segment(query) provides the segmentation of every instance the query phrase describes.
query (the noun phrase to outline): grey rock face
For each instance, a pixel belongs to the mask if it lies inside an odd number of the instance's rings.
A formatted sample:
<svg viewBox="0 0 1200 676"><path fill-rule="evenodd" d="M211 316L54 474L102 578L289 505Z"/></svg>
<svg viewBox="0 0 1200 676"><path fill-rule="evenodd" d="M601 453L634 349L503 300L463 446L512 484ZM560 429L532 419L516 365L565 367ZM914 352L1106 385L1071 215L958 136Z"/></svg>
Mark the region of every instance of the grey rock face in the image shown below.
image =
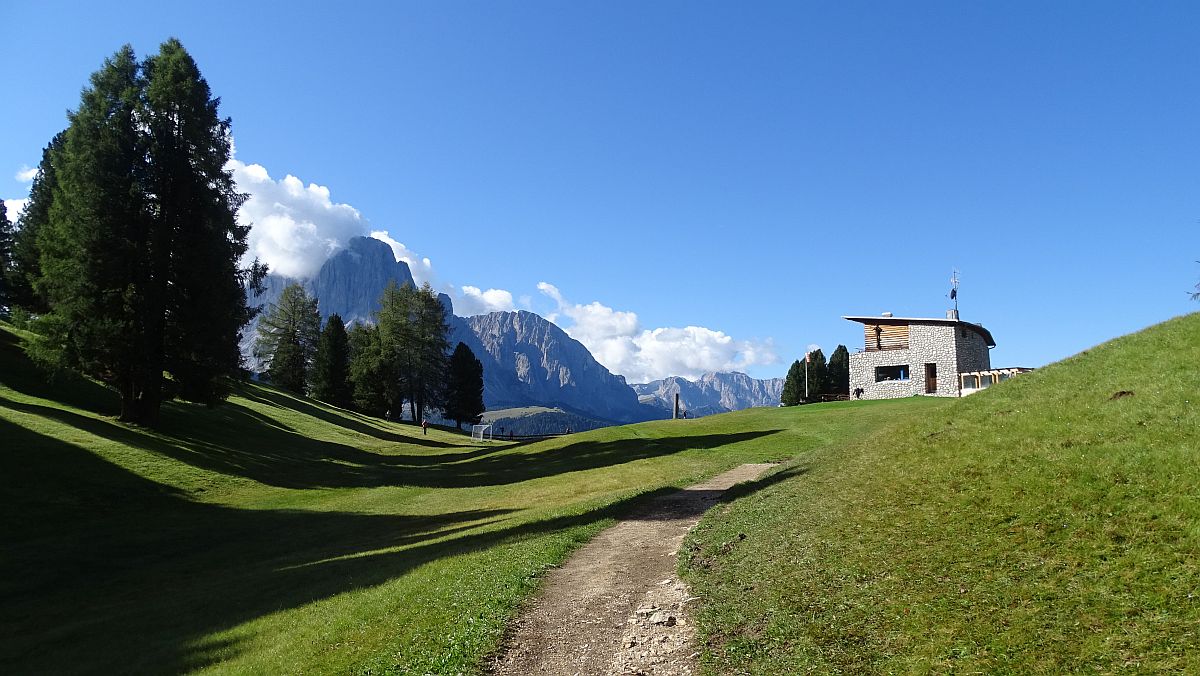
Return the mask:
<svg viewBox="0 0 1200 676"><path fill-rule="evenodd" d="M645 419L646 415L635 394L621 376L614 375L596 361L584 346L551 322L533 313L519 312L498 312L457 320L453 338L464 342L483 360L480 350L488 356L484 364L485 380L485 403L490 409L532 405L557 406L611 421L626 422ZM474 342L459 337L461 328L470 329Z"/></svg>
<svg viewBox="0 0 1200 676"><path fill-rule="evenodd" d="M681 406L692 416L701 416L759 406L777 406L780 402L783 384L783 378L765 379L756 379L739 372L706 373L694 382L681 377L671 377L649 383L631 385L643 403L662 406L670 413L676 392L680 394Z"/></svg>
<svg viewBox="0 0 1200 676"><path fill-rule="evenodd" d="M391 247L382 241L367 237L355 237L350 239L346 248L337 252L326 261L309 285L309 292L319 299L320 309L323 320L333 313L339 314L346 323L370 320L371 314L379 309L379 299L387 285L393 281L399 286L416 284L407 263L396 260Z"/></svg>

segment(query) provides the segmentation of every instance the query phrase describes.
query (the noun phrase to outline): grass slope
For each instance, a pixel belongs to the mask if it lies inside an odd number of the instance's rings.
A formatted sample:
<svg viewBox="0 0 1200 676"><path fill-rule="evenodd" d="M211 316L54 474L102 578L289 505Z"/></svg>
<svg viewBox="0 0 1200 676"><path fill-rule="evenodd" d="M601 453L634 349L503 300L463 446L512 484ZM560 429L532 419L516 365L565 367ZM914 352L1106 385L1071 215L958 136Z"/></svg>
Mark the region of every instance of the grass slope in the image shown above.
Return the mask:
<svg viewBox="0 0 1200 676"><path fill-rule="evenodd" d="M1200 664L1200 468L1196 461L1200 438L1200 314L1192 314L1116 340L927 413L880 434L805 455L790 465L792 476L708 516L689 538L681 565L704 602L700 623L706 638L705 669L714 673L947 672L979 673L1088 671L1199 672Z"/></svg>
<svg viewBox="0 0 1200 676"><path fill-rule="evenodd" d="M21 334L0 326L0 608L0 673L116 673L202 671L240 673L474 673L500 641L504 628L542 573L648 493L697 480L745 462L783 460L843 442L914 412L936 410L943 402L907 401L811 410L752 410L715 418L609 428L526 446L471 446L468 436L383 422L257 385L243 385L226 405L210 409L176 402L164 406L162 429L151 431L114 422L117 403L111 391L87 381L51 383L29 365L18 345Z"/></svg>

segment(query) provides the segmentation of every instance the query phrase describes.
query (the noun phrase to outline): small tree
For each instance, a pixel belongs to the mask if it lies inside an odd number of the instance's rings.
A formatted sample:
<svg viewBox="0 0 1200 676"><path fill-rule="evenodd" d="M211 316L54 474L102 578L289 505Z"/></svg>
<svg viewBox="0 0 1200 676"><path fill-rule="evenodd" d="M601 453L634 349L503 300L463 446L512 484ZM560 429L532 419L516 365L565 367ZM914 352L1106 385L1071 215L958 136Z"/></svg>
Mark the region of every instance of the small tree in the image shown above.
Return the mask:
<svg viewBox="0 0 1200 676"><path fill-rule="evenodd" d="M445 412L448 417L455 420L460 430L463 421L474 421L486 410L483 399L483 366L468 346L459 341L450 358L449 365Z"/></svg>
<svg viewBox="0 0 1200 676"><path fill-rule="evenodd" d="M793 406L801 403L804 395L804 375L803 366L798 359L790 367L784 382L781 398L781 402L786 406Z"/></svg>
<svg viewBox="0 0 1200 676"><path fill-rule="evenodd" d="M830 382L830 394L849 395L849 356L848 349L843 345L838 345L829 358L828 371Z"/></svg>
<svg viewBox="0 0 1200 676"><path fill-rule="evenodd" d="M305 393L315 355L320 329L320 321L317 299L309 296L299 283L291 283L283 290L278 303L273 303L259 322L257 339L254 348L255 356L265 363L270 381L284 388L301 394Z"/></svg>
<svg viewBox="0 0 1200 676"><path fill-rule="evenodd" d="M342 318L337 314L332 314L328 319L318 341L312 377L312 393L315 398L342 407L349 407L353 398L349 376L350 358L349 339Z"/></svg>

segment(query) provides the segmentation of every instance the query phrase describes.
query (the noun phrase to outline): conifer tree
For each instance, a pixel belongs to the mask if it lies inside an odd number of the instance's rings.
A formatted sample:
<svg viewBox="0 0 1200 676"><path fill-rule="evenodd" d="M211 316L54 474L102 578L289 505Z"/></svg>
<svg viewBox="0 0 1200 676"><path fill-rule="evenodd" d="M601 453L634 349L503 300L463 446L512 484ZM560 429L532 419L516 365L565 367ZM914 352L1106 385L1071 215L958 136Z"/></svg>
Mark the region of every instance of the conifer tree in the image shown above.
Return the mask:
<svg viewBox="0 0 1200 676"><path fill-rule="evenodd" d="M337 406L347 408L351 406L352 396L350 377L350 354L349 339L343 321L339 315L335 313L328 318L320 336L317 347L312 378L312 393L315 398Z"/></svg>
<svg viewBox="0 0 1200 676"><path fill-rule="evenodd" d="M57 134L43 150L37 173L33 180L28 200L18 220L13 242L12 266L8 279L14 304L28 311L40 314L48 310L45 299L35 292L34 283L41 275L40 250L38 243L38 234L50 218L50 209L58 183L54 163L62 152L66 135L65 131Z"/></svg>
<svg viewBox="0 0 1200 676"><path fill-rule="evenodd" d="M454 420L460 429L463 421L474 421L486 410L483 400L483 366L468 346L459 341L449 360L445 413L447 417Z"/></svg>
<svg viewBox="0 0 1200 676"><path fill-rule="evenodd" d="M847 347L839 344L829 358L828 369L830 384L829 394L849 395L849 355Z"/></svg>
<svg viewBox="0 0 1200 676"><path fill-rule="evenodd" d="M358 323L347 333L350 350L350 363L349 370L352 387L352 400L356 409L369 414L391 418L391 411L385 386L380 329L376 326Z"/></svg>
<svg viewBox="0 0 1200 676"><path fill-rule="evenodd" d="M246 197L236 191L231 173L225 169L231 155L230 120L219 116L218 104L193 59L176 38L162 44L158 54L144 61L146 149L151 159L146 176L154 222L150 240L151 272L155 280L169 280L162 298L154 300L167 308L164 330L165 367L172 375L183 399L210 403L224 396L218 376L229 374L240 364L239 332L254 314L247 306L244 287L248 278L264 275L265 269L240 270L240 262L247 250L248 227L237 223L235 214Z"/></svg>
<svg viewBox="0 0 1200 676"><path fill-rule="evenodd" d="M255 354L267 367L267 372L271 382L296 393L305 394L316 352L320 329L320 320L317 299L308 295L300 284L294 282L285 287L277 303L272 303L259 322L257 338L254 349Z"/></svg>
<svg viewBox="0 0 1200 676"><path fill-rule="evenodd" d="M12 225L8 218L6 206L3 201L0 201L0 309L10 306L12 302L12 294L9 281L12 277L12 252L13 232Z"/></svg>
<svg viewBox="0 0 1200 676"><path fill-rule="evenodd" d="M781 403L787 406L792 406L800 404L803 400L804 394L804 367L798 359L790 367L784 382L781 398Z"/></svg>
<svg viewBox="0 0 1200 676"><path fill-rule="evenodd" d="M33 287L49 308L39 327L45 338L34 352L58 363L78 368L117 387L121 395L121 420L155 424L164 392L164 370L171 374L173 391L186 399L212 403L225 396L224 377L235 373L241 361L237 348L240 328L253 315L246 303L245 288L257 286L266 270L256 263L246 270L238 267L246 248L247 229L236 224L235 213L241 199L224 167L229 159L229 120L217 117L217 104L191 58L176 40L170 40L140 67L129 45L120 50L92 77L58 149L47 152L38 177L50 187L48 217L43 223L36 207L21 227L33 233L38 266ZM40 185L36 185L30 206L38 207Z"/></svg>
<svg viewBox="0 0 1200 676"><path fill-rule="evenodd" d="M448 328L445 318L445 308L429 284L425 283L418 292L418 312L416 316L417 354L414 374L412 379L416 409L414 420L419 421L425 417L426 411L443 409L445 405L449 357Z"/></svg>
<svg viewBox="0 0 1200 676"><path fill-rule="evenodd" d="M831 381L828 371L827 362L822 350L818 348L809 354L808 373L808 396L805 403L820 401L821 395L831 392ZM803 383L800 384L803 392Z"/></svg>

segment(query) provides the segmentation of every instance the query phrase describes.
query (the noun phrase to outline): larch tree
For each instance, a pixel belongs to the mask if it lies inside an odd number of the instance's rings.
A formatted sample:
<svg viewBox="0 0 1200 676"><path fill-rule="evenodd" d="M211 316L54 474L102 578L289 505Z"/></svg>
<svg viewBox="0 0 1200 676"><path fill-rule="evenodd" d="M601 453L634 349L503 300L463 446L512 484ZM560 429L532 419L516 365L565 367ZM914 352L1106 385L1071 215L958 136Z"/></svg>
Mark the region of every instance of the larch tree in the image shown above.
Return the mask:
<svg viewBox="0 0 1200 676"><path fill-rule="evenodd" d="M277 303L272 303L259 321L253 354L266 366L266 371L271 382L291 391L301 394L306 392L316 354L320 331L320 320L317 298L309 296L300 284L292 283L285 287Z"/></svg>
<svg viewBox="0 0 1200 676"><path fill-rule="evenodd" d="M781 398L781 403L787 406L792 406L800 404L803 400L804 394L804 367L798 359L790 367L784 382Z"/></svg>
<svg viewBox="0 0 1200 676"><path fill-rule="evenodd" d="M352 403L352 393L350 379L350 351L349 338L342 318L336 312L328 318L321 332L317 346L312 377L312 396L320 400L344 408L350 407Z"/></svg>
<svg viewBox="0 0 1200 676"><path fill-rule="evenodd" d="M455 348L449 360L445 409L446 416L456 421L456 425L461 429L462 421L474 421L486 410L483 399L483 365L466 344L459 342Z"/></svg>
<svg viewBox="0 0 1200 676"><path fill-rule="evenodd" d="M81 370L115 386L121 395L121 420L153 425L167 390L187 400L214 403L227 393L224 381L240 367L239 331L252 313L246 302L246 287L257 286L265 269L256 262L247 269L239 267L246 245L247 228L237 225L235 216L242 199L224 168L230 157L229 120L217 117L217 103L191 57L175 39L162 44L159 53L139 66L129 45L117 52L92 77L62 139L61 148L47 152L38 178L51 184L48 217L44 223L36 212L22 225L36 231L37 264L34 287L49 309L38 325L44 337L34 352L52 361Z"/></svg>
<svg viewBox="0 0 1200 676"><path fill-rule="evenodd" d="M235 215L246 197L237 192L231 173L225 169L231 155L230 120L219 116L218 103L192 57L175 38L161 45L159 53L145 61L145 124L150 161L147 176L154 225L150 239L151 279L166 281L162 297L153 299L156 314L160 304L166 309L163 331L165 368L170 372L182 399L211 403L225 396L223 375L230 375L240 365L239 332L254 314L245 301L247 280L253 287L266 270L256 265L245 271L238 266L246 252L249 227L238 223Z"/></svg>

